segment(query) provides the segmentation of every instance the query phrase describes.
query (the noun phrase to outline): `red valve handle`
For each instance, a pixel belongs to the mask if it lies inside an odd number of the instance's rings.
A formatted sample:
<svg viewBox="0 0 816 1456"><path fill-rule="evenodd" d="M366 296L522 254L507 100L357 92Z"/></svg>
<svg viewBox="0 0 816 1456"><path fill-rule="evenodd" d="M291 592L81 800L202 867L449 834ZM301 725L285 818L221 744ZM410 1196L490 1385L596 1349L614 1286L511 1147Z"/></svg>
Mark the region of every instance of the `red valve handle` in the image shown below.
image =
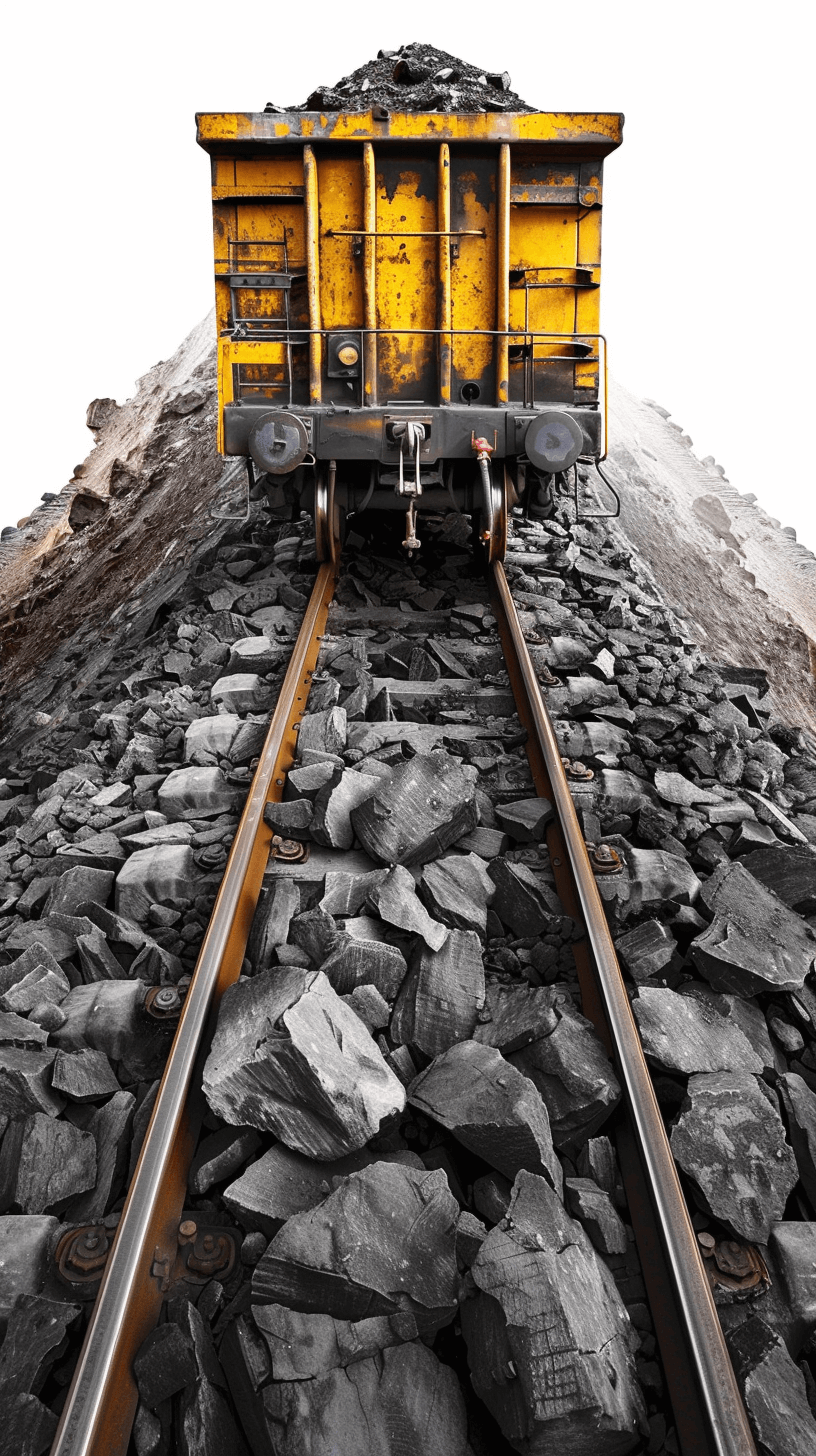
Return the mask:
<svg viewBox="0 0 816 1456"><path fill-rule="evenodd" d="M479 458L490 458L493 452L495 447L488 442L484 437L472 438L472 448L476 451Z"/></svg>

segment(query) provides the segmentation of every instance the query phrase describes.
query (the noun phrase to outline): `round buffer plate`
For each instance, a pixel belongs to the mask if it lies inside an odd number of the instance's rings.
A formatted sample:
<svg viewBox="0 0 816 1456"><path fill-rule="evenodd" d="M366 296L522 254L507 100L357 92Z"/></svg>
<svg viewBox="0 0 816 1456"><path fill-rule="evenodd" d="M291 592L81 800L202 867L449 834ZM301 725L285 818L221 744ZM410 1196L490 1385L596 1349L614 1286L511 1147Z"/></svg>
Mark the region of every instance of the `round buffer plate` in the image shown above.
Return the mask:
<svg viewBox="0 0 816 1456"><path fill-rule="evenodd" d="M248 443L250 455L257 466L268 473L276 475L289 473L302 463L308 448L308 439L306 429L298 417L285 411L276 411L261 415L250 431Z"/></svg>
<svg viewBox="0 0 816 1456"><path fill-rule="evenodd" d="M550 410L540 413L529 424L525 438L525 451L528 457L537 468L548 473L562 472L570 468L580 456L584 445L583 432L574 419L566 412Z"/></svg>

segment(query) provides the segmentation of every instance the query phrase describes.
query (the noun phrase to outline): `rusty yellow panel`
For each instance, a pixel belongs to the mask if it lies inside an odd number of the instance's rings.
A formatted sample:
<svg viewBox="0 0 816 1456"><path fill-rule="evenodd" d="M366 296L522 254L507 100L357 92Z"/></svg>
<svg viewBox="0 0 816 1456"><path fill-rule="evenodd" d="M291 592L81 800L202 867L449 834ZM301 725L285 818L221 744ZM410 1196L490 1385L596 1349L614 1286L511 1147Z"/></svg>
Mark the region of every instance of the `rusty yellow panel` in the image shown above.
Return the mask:
<svg viewBox="0 0 816 1456"><path fill-rule="evenodd" d="M524 270L530 283L539 285L563 283L564 287L531 287L528 294L529 328L535 331L570 332L574 329L575 307L574 272L577 259L577 226L575 210L533 206L511 207L511 224L510 243L511 269ZM512 288L511 293L512 326L524 328L525 292L524 288Z"/></svg>
<svg viewBox="0 0 816 1456"><path fill-rule="evenodd" d="M417 331L436 329L437 305L437 240L435 236L404 236L411 233L434 234L437 224L437 193L436 157L430 154L424 162L377 158L376 208L377 250L376 261L377 327L394 332L380 335L378 344L380 400L430 397L435 371L435 336Z"/></svg>
<svg viewBox="0 0 816 1456"><path fill-rule="evenodd" d="M215 162L215 167L212 185L220 187L230 187L235 185L235 159L224 157L216 157Z"/></svg>
<svg viewBox="0 0 816 1456"><path fill-rule="evenodd" d="M600 284L601 238L601 211L597 208L580 218L578 226L578 262L593 269L593 280ZM577 334L592 336L600 331L600 288L579 291L576 302L575 330ZM596 361L576 366L576 388L598 390L600 364Z"/></svg>
<svg viewBox="0 0 816 1456"><path fill-rule="evenodd" d="M215 298L217 332L219 336L228 326L230 302L229 288L226 282L219 282L218 274L227 270L229 251L229 240L235 233L235 207L220 203L213 208L214 253L216 277Z"/></svg>
<svg viewBox="0 0 816 1456"><path fill-rule="evenodd" d="M268 158L235 158L235 176L234 181L236 186L249 186L253 189L266 187L268 194L274 194L279 186L286 191L296 188L303 189L303 174L302 161L296 157L276 155Z"/></svg>
<svg viewBox="0 0 816 1456"><path fill-rule="evenodd" d="M362 155L357 159L325 156L318 161L320 264L320 282L322 325L325 329L359 327L363 324L363 291L362 274L363 238L332 234L364 229L363 168Z"/></svg>
<svg viewBox="0 0 816 1456"><path fill-rule="evenodd" d="M483 232L484 236L462 236L451 239L454 255L451 268L452 329L493 330L497 327L497 276L496 272L497 228L495 181L496 157L492 156L486 169L484 158L471 161L459 158L454 150L451 157L451 228L468 232ZM493 338L478 339L453 335L453 364L460 378L478 380L490 365L494 354Z"/></svg>
<svg viewBox="0 0 816 1456"><path fill-rule="evenodd" d="M600 156L621 144L623 117L616 113L392 113L386 121L375 120L370 113L291 113L284 116L272 113L204 113L197 115L198 143L207 149L214 145L235 142L271 142L304 136L312 140L375 140L417 138L440 141L457 139L488 142L539 141L554 147L587 147Z"/></svg>

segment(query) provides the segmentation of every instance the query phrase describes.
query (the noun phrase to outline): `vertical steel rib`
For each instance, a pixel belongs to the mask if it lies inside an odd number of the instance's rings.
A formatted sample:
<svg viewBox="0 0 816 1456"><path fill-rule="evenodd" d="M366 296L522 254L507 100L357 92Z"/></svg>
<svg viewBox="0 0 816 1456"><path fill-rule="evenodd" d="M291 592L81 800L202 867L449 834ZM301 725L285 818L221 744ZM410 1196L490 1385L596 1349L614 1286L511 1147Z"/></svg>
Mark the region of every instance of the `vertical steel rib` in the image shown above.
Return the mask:
<svg viewBox="0 0 816 1456"><path fill-rule="evenodd" d="M162 1297L159 1280L151 1273L154 1259L174 1258L196 1128L196 1113L202 1110L200 1078L206 1031L224 991L239 975L268 857L271 833L262 820L265 803L280 798L283 775L294 759L298 721L305 710L308 691L336 578L336 566L329 562L320 567L246 802L171 1051L145 1141L54 1442L51 1456L125 1456L138 1397L131 1362L159 1315Z"/></svg>
<svg viewBox="0 0 816 1456"><path fill-rule="evenodd" d="M672 1288L672 1303L680 1319L673 1332L663 1333L669 1343L679 1335L681 1348L669 1354L661 1347L671 1389L673 1371L678 1368L682 1391L672 1390L674 1413L684 1454L706 1456L757 1456L755 1447L676 1170L566 777L552 723L544 703L501 561L492 566L493 597L509 675L520 718L541 757L537 766L535 750L530 756L536 788L552 801L583 914L594 964L597 1001L612 1043L648 1201ZM693 1388L681 1372L684 1358L690 1362ZM555 866L556 882L560 894L565 865ZM697 1411L687 1407L689 1393L700 1402ZM644 1278L650 1273L643 1258ZM657 1325L661 1311L653 1309Z"/></svg>
<svg viewBox="0 0 816 1456"><path fill-rule="evenodd" d="M498 235L497 260L497 328L499 332L496 347L496 401L499 406L506 403L509 397L509 302L510 214L511 152L509 143L502 143L499 150L497 189Z"/></svg>
<svg viewBox="0 0 816 1456"><path fill-rule="evenodd" d="M439 292L438 325L441 331L439 342L439 396L442 405L449 405L451 401L452 338L450 333L452 318L451 239L449 235L451 227L451 193L450 146L446 141L440 145L438 165L437 225L440 233L438 254Z"/></svg>
<svg viewBox="0 0 816 1456"><path fill-rule="evenodd" d="M309 317L309 357L310 403L319 404L322 400L322 357L323 353L321 327L319 224L318 174L316 157L311 145L305 145L303 152L307 282Z"/></svg>
<svg viewBox="0 0 816 1456"><path fill-rule="evenodd" d="M370 405L378 404L378 349L376 332L377 326L376 272L377 260L376 213L376 162L373 144L366 141L363 145L363 192L364 204L363 277L364 323L365 329L363 351L364 373L364 403Z"/></svg>

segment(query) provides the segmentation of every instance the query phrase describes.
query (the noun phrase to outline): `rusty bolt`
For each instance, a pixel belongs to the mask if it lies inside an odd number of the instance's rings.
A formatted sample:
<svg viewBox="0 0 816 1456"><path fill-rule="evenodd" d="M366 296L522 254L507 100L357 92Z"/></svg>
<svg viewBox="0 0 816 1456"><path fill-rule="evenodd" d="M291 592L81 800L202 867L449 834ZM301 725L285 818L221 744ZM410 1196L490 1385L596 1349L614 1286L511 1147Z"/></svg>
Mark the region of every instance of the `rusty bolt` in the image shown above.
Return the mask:
<svg viewBox="0 0 816 1456"><path fill-rule="evenodd" d="M591 866L595 875L609 875L619 873L623 868L623 860L611 846L604 844L599 845L587 845Z"/></svg>

